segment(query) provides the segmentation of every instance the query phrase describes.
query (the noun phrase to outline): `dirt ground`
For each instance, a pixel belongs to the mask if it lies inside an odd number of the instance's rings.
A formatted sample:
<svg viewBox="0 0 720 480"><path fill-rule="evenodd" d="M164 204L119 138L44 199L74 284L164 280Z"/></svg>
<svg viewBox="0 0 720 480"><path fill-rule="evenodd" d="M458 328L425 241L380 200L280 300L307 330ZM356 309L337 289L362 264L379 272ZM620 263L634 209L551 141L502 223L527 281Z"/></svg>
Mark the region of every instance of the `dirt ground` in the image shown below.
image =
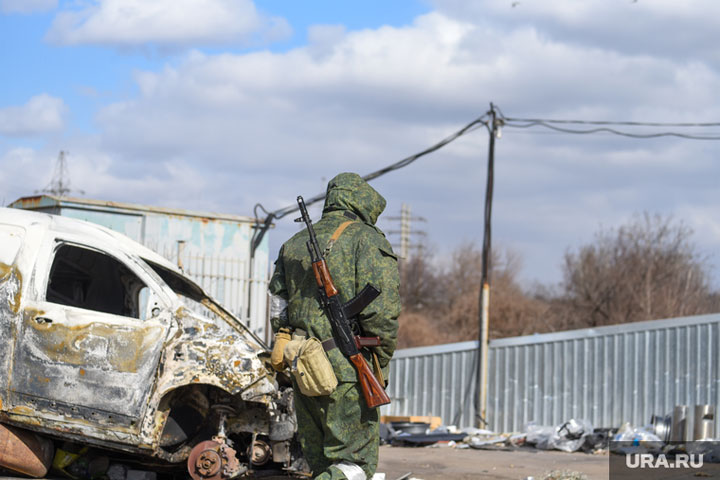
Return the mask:
<svg viewBox="0 0 720 480"><path fill-rule="evenodd" d="M446 446L409 448L403 447L381 446L380 451L378 471L386 474L386 480L395 480L412 471L410 478L426 480L506 479L521 480L531 476L536 480L542 480L550 471L569 471L583 473L588 480L607 479L609 475L609 454L566 453L558 451L543 451L528 447L509 451L498 451L467 449L458 449Z"/></svg>
<svg viewBox="0 0 720 480"><path fill-rule="evenodd" d="M448 480L493 479L523 480L530 476L537 480L541 480L552 471L577 472L585 475L588 480L606 480L609 475L609 465L608 454L593 455L581 453L567 453L556 451L543 451L528 447L508 451L464 449L458 449L444 445L436 447L394 447L386 445L380 447L378 473L385 473L385 480L396 480L402 477L406 480L413 478L420 480ZM0 480L22 480L16 477L7 477L0 473ZM263 480L286 479L289 477L276 477L263 477ZM51 475L47 480L53 479Z"/></svg>

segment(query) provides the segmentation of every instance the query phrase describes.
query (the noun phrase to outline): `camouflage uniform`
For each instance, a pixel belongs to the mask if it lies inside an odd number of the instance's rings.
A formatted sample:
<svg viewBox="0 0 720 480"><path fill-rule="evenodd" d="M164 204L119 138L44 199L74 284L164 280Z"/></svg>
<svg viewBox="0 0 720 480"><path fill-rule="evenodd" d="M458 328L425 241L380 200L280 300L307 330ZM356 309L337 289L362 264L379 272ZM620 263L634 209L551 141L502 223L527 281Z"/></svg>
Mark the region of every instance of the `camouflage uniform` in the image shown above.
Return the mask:
<svg viewBox="0 0 720 480"><path fill-rule="evenodd" d="M380 336L382 346L374 348L386 379L390 360L396 346L398 325L397 320L400 310L398 265L389 243L375 223L386 204L386 200L355 173L342 173L329 182L322 218L314 226L320 248L325 250L331 236L341 224L353 219L325 256L329 270L343 302L353 298L368 282L382 293L358 315L365 336ZM378 409L368 409L363 399L355 369L348 359L336 348L329 351L328 355L339 382L337 390L328 396L306 397L295 388L299 435L304 453L317 478L325 480L347 478L337 463L346 462L360 466L369 479L374 474L377 464L379 437ZM271 319L273 330L288 326L305 330L310 335L323 341L333 336L331 326L319 303L317 287L306 245L308 232L304 229L282 245L270 285L270 292L288 301L287 316Z"/></svg>

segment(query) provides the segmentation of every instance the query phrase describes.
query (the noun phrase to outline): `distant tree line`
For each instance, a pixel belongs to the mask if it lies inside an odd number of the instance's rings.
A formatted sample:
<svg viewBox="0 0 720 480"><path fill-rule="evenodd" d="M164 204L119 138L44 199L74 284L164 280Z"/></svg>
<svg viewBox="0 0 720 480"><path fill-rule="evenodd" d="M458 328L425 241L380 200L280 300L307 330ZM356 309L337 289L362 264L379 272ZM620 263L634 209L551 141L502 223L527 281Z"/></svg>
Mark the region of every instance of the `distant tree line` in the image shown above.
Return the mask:
<svg viewBox="0 0 720 480"><path fill-rule="evenodd" d="M711 287L709 261L701 255L692 240L692 230L668 217L645 214L616 229L600 230L590 243L566 252L562 266L563 279L558 286L539 285L525 290L518 282L521 258L511 251L499 249L492 252L490 266L490 338L497 338L709 313L720 312L720 293ZM467 243L458 247L444 267L437 267L428 249L421 249L401 266L401 294L404 308L400 318L399 348L473 340L478 338L480 276L482 261L480 247Z"/></svg>

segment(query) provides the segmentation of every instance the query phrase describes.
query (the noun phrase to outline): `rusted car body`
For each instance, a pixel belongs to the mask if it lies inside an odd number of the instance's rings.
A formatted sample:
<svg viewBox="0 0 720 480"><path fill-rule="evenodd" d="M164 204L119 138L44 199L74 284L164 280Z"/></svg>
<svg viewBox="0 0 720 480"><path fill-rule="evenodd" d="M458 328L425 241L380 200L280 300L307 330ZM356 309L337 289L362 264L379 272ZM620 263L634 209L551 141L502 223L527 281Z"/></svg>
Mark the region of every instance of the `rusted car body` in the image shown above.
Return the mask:
<svg viewBox="0 0 720 480"><path fill-rule="evenodd" d="M45 435L179 464L199 455L194 446L217 451L219 459L231 452L237 458L221 469L218 478L234 476L267 463L293 472L303 467L294 439L295 428L291 389L279 387L274 373L266 365L267 347L239 321L209 297L177 267L154 252L113 231L85 222L52 215L2 208L0 212L0 368L5 374L0 377L0 421ZM197 478L217 478L208 474Z"/></svg>

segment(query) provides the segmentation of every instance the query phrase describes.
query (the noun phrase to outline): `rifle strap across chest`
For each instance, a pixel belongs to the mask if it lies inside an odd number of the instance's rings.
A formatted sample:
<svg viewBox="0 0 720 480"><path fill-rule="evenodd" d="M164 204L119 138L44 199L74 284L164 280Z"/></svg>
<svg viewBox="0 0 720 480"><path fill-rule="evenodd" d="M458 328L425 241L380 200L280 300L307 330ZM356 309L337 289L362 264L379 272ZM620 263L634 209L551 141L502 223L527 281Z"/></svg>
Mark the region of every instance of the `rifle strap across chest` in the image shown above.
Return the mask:
<svg viewBox="0 0 720 480"><path fill-rule="evenodd" d="M334 232L329 240L327 245L324 251L324 257L327 257L335 243L347 227L355 221L350 220L349 221L343 222Z"/></svg>

